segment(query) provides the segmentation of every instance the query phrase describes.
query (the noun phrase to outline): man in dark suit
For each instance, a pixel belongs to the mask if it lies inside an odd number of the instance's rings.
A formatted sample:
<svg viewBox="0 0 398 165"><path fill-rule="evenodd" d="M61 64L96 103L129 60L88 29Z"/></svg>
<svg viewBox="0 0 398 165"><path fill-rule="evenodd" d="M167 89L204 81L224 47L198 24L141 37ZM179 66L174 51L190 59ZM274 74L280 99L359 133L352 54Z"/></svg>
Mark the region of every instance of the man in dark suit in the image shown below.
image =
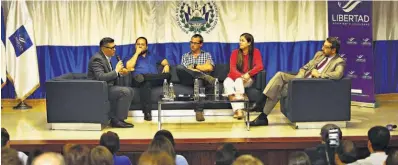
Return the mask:
<svg viewBox="0 0 398 165"><path fill-rule="evenodd" d="M117 79L121 76L128 74L128 70L124 67L122 61L118 61L118 62L115 68L112 67L110 60L115 54L115 46L114 39L108 37L104 38L100 41L100 51L95 54L91 58L89 62L88 69L88 78L93 80L106 81L108 85L108 95L111 106L111 109L108 115L111 121L110 123L112 127L127 128L135 126L124 121L127 117L129 107L133 98L133 89L129 87L116 86L115 84Z"/></svg>

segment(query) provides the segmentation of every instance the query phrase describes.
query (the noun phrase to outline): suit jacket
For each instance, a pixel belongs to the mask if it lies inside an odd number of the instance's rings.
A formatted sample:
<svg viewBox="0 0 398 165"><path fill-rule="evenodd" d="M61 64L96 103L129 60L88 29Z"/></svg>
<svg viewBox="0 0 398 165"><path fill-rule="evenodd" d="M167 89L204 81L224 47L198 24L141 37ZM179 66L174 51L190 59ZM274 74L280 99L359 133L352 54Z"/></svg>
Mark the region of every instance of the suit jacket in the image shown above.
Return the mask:
<svg viewBox="0 0 398 165"><path fill-rule="evenodd" d="M342 78L344 74L344 71L346 64L345 60L338 55L335 55L331 60L325 67L322 72L320 78L337 80ZM300 70L296 77L297 78L304 78L304 76L311 72L311 70L316 68L316 67L325 57L322 51L318 51L315 55L313 59L308 62L307 64L300 68Z"/></svg>
<svg viewBox="0 0 398 165"><path fill-rule="evenodd" d="M100 51L95 54L91 58L88 65L88 71L87 75L88 79L103 81L106 81L108 84L108 86L112 86L115 85L115 80L117 80L118 76L118 75L115 70L112 70L107 59L105 55Z"/></svg>

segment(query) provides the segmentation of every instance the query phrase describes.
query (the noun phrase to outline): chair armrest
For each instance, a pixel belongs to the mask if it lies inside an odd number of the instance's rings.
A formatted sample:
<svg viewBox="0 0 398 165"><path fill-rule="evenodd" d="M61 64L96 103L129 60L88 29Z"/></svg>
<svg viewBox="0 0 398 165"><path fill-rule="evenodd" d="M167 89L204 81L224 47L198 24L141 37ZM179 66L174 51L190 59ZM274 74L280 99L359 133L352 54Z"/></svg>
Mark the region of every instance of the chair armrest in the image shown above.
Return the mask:
<svg viewBox="0 0 398 165"><path fill-rule="evenodd" d="M323 99L326 95L328 98L333 97L339 97L343 96L350 100L351 92L351 79L345 78L344 78L340 80L320 79L310 78L296 78L289 81L288 86L288 97L293 96L302 97L311 96L311 98L318 99Z"/></svg>
<svg viewBox="0 0 398 165"><path fill-rule="evenodd" d="M253 87L254 87L259 90L261 90L261 91L265 89L266 85L266 71L264 70L262 71L261 71L256 75L255 80Z"/></svg>
<svg viewBox="0 0 398 165"><path fill-rule="evenodd" d="M85 95L92 97L96 97L98 99L104 100L108 100L108 87L107 82L103 81L89 80L65 80L59 81L55 80L50 80L46 82L46 97L50 99L54 98L50 96L54 96L56 97L61 96L74 96L83 98L87 97ZM83 93L83 95L76 95L76 92Z"/></svg>

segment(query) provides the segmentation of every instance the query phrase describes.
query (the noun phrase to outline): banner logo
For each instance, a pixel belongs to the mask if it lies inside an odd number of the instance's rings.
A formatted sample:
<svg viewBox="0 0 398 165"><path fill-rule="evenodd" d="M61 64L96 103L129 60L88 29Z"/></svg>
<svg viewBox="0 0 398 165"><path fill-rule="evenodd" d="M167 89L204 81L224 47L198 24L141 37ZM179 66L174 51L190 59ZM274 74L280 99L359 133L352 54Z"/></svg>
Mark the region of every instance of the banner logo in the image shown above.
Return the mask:
<svg viewBox="0 0 398 165"><path fill-rule="evenodd" d="M16 56L18 57L23 54L26 50L30 48L33 44L31 40L29 35L24 26L20 26L9 38L9 39L14 49Z"/></svg>
<svg viewBox="0 0 398 165"><path fill-rule="evenodd" d="M355 9L356 6L360 3L362 2L359 0L349 0L351 1L347 2L343 7L342 2L339 1L338 4L339 7L342 8L343 11L346 12L350 12L354 9Z"/></svg>
<svg viewBox="0 0 398 165"><path fill-rule="evenodd" d="M362 43L360 43L364 46L371 46L372 44L369 38L364 38L363 40L362 38Z"/></svg>
<svg viewBox="0 0 398 165"><path fill-rule="evenodd" d="M365 63L366 62L366 58L364 58L364 55L360 54L362 55L357 55L357 57L356 62Z"/></svg>
<svg viewBox="0 0 398 165"><path fill-rule="evenodd" d="M350 70L352 71L348 71L347 77L353 78L357 78L357 74L356 76L355 71Z"/></svg>
<svg viewBox="0 0 398 165"><path fill-rule="evenodd" d="M369 80L372 79L372 76L370 76L370 72L364 72L362 78L365 79Z"/></svg>
<svg viewBox="0 0 398 165"><path fill-rule="evenodd" d="M193 33L195 34L204 32L208 33L212 31L215 27L217 25L218 17L218 10L216 5L215 2L209 2L199 5L199 3L197 2L191 2L181 1L178 5L176 11L176 19L179 26L185 33Z"/></svg>
<svg viewBox="0 0 398 165"><path fill-rule="evenodd" d="M350 37L352 38L347 38L349 39L345 42L349 45L357 45L357 40L356 42L354 37Z"/></svg>

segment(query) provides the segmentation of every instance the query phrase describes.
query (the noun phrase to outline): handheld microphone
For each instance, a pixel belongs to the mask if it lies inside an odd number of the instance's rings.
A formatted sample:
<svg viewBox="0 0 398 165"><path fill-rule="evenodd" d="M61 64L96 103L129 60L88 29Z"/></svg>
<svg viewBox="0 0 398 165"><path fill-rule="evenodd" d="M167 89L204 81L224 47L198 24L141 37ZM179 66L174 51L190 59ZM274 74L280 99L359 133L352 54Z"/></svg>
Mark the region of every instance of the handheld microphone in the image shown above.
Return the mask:
<svg viewBox="0 0 398 165"><path fill-rule="evenodd" d="M119 57L117 54L116 59L119 61L121 61L120 55Z"/></svg>
<svg viewBox="0 0 398 165"><path fill-rule="evenodd" d="M397 125L388 124L386 127L389 131L393 131L393 129L397 128Z"/></svg>

